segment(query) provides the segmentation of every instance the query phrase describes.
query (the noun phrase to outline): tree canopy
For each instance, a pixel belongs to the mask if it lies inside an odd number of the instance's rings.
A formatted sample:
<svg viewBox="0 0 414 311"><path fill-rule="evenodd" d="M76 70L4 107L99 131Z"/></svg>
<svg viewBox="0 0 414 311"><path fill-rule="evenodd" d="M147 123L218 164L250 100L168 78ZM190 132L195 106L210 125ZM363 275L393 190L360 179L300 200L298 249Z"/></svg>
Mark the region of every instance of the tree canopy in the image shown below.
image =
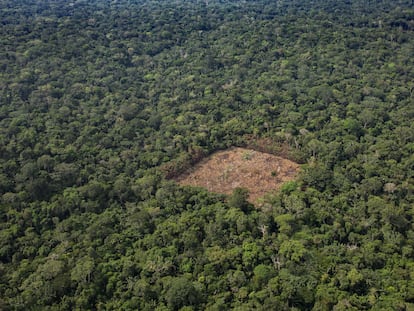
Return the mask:
<svg viewBox="0 0 414 311"><path fill-rule="evenodd" d="M414 230L413 226L414 182L414 8L411 0L385 1L214 0L200 1L132 0L50 1L2 0L0 8L0 310L410 310L414 308ZM192 187L182 187L168 178L200 160L204 155L232 146L248 146L287 157L302 164L300 176L253 207L247 200L246 190L238 188L228 197Z"/></svg>

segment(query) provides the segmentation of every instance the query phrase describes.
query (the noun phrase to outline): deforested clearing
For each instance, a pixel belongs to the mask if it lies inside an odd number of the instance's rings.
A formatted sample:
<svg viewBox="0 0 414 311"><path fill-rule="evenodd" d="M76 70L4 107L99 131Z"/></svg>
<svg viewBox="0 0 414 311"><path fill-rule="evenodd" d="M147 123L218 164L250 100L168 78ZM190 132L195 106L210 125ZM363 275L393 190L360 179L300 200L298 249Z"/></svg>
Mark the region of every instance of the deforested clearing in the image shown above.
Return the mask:
<svg viewBox="0 0 414 311"><path fill-rule="evenodd" d="M179 184L203 187L212 192L227 194L231 194L234 189L238 187L249 189L249 201L255 203L259 198L263 197L266 193L278 190L282 184L288 181L294 180L298 173L299 168L299 164L284 158L250 149L234 147L229 149L217 152L204 159L175 179Z"/></svg>

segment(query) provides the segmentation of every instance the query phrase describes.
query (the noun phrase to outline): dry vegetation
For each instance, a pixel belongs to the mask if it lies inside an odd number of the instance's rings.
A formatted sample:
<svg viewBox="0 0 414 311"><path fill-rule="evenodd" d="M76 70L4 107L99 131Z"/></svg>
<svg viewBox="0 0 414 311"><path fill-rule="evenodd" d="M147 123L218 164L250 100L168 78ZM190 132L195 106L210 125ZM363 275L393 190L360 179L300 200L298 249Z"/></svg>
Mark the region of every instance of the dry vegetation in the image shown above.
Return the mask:
<svg viewBox="0 0 414 311"><path fill-rule="evenodd" d="M248 189L250 194L249 199L252 202L257 202L257 199L269 192L278 189L284 182L293 180L297 175L299 168L298 164L286 159L266 153L244 148L233 148L226 150L217 152L206 158L201 161L189 170L174 179L182 185L188 185L204 187L210 191L219 193L228 194L232 193L233 189L240 187Z"/></svg>

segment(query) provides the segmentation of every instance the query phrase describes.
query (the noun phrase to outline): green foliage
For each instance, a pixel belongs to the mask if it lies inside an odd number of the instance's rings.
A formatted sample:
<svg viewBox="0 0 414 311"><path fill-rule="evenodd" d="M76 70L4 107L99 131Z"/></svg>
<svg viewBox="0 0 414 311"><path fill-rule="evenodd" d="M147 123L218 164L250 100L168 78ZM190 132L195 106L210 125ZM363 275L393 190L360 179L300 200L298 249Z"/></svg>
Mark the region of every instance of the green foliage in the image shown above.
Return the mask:
<svg viewBox="0 0 414 311"><path fill-rule="evenodd" d="M245 212L248 212L252 207L250 203L248 201L248 196L249 194L247 189L238 187L233 190L233 192L229 198L228 203L230 207L238 208L239 209Z"/></svg>
<svg viewBox="0 0 414 311"><path fill-rule="evenodd" d="M281 192L288 195L294 191L297 190L298 186L298 183L295 181L291 181L284 183L281 188Z"/></svg>
<svg viewBox="0 0 414 311"><path fill-rule="evenodd" d="M182 277L171 280L169 287L165 294L165 299L170 310L193 310L193 308L189 308L189 306L193 306L199 304L200 302L199 294L191 282L185 278Z"/></svg>
<svg viewBox="0 0 414 311"><path fill-rule="evenodd" d="M0 58L0 310L411 310L414 302L414 265L413 261L414 125L413 6L411 0L391 1L298 1L164 1L67 1L0 1ZM285 183L279 191L263 199L256 207L249 203L247 190L238 188L228 197L189 187L181 187L167 180L200 161L205 154L232 146L252 146L257 150L275 153L304 163L297 181Z"/></svg>

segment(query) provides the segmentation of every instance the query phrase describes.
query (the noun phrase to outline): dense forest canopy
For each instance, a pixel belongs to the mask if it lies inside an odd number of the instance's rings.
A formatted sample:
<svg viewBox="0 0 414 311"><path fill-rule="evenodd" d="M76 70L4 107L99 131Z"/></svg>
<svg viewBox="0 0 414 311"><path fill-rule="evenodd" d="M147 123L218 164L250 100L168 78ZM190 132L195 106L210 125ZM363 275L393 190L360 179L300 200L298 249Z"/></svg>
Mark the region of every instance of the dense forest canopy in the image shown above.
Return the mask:
<svg viewBox="0 0 414 311"><path fill-rule="evenodd" d="M414 306L414 195L414 6L411 0L308 0L205 1L123 0L116 1L0 0L0 310L412 310ZM276 154L288 149L285 155L303 164L300 176L255 206L246 201L246 191L237 188L229 198L200 188L182 187L167 178L199 160L202 156L227 147L253 145L261 140L271 144L255 146Z"/></svg>

